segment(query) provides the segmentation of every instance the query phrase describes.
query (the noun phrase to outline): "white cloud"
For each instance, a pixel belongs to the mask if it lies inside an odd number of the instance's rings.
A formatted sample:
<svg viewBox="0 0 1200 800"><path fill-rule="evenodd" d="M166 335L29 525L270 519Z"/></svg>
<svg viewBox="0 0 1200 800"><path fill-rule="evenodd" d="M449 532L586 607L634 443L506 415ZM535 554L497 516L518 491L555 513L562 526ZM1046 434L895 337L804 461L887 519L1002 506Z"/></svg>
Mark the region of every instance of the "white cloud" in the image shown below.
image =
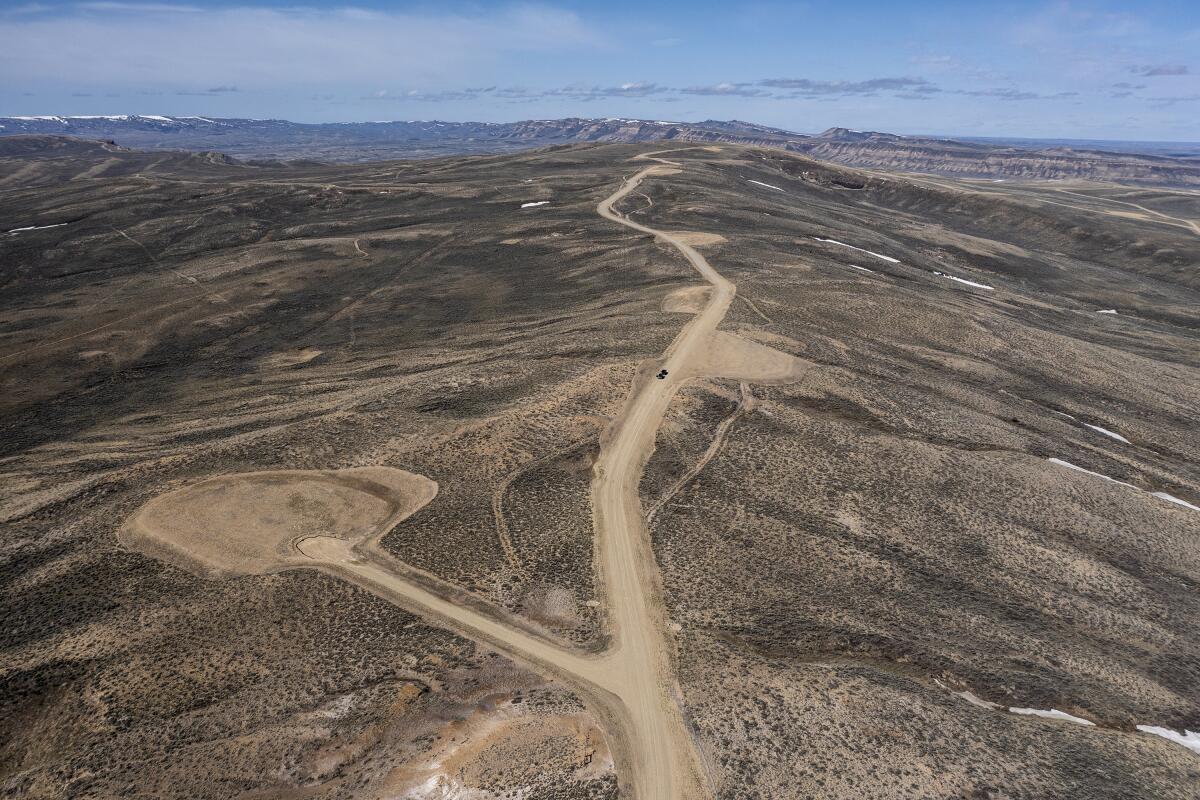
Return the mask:
<svg viewBox="0 0 1200 800"><path fill-rule="evenodd" d="M8 15L15 15L40 14L52 11L54 7L41 3L29 3L4 9L0 13Z"/></svg>
<svg viewBox="0 0 1200 800"><path fill-rule="evenodd" d="M84 2L76 4L76 8L91 11L109 12L148 13L197 13L203 10L199 7L183 5L158 3L101 2Z"/></svg>
<svg viewBox="0 0 1200 800"><path fill-rule="evenodd" d="M1156 65L1136 65L1129 67L1129 72L1142 77L1181 76L1189 75L1190 71L1188 66L1181 64L1160 64Z"/></svg>
<svg viewBox="0 0 1200 800"><path fill-rule="evenodd" d="M476 13L384 12L356 9L235 7L190 14L186 5L90 2L50 15L0 17L0 73L11 84L72 85L84 78L92 85L105 87L160 85L203 87L234 84L245 88L377 85L381 77L435 83L455 80L516 54L569 52L604 44L573 12L534 5L519 5Z"/></svg>

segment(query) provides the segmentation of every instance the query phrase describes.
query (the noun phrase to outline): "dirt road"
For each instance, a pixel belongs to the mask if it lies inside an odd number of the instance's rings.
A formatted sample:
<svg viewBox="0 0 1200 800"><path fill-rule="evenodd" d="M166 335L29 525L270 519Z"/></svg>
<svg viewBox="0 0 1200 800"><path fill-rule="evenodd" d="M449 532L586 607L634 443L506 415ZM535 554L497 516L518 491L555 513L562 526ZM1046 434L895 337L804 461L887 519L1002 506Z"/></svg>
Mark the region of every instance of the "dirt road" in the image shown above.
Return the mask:
<svg viewBox="0 0 1200 800"><path fill-rule="evenodd" d="M910 175L906 176L915 183L953 192L970 191L980 193L1023 198L1039 203L1063 207L1090 214L1116 214L1186 229L1200 236L1200 220L1196 220L1172 216L1139 204L1115 199L1096 194L1088 194L1051 186L1047 183L1044 187L1047 191L1032 190L1018 183L1008 184L1002 189L977 181L957 183L936 180L921 176ZM1139 210L1142 214L1122 214L1096 207L1100 204L1119 205ZM1060 195L1072 196L1092 201L1092 205L1053 200L1048 196L1050 192ZM1117 184L1095 184L1103 188L1114 187L1124 189L1131 188ZM863 170L882 177L891 177L886 173L873 170ZM1189 195L1194 193L1183 191L1176 191L1172 194Z"/></svg>
<svg viewBox="0 0 1200 800"><path fill-rule="evenodd" d="M598 570L607 604L612 646L600 655L580 654L544 638L504 613L478 602L456 602L455 590L425 575L420 583L410 579L411 570L383 553L356 549L340 538L317 536L302 540L296 547L320 569L351 581L391 601L433 617L449 627L569 683L586 696L605 719L614 740L611 744L623 786L641 800L686 800L707 796L701 762L680 710L658 572L643 519L638 488L645 463L653 451L656 435L672 397L702 359L706 342L723 319L736 291L681 235L662 232L627 219L612 208L650 176L678 173L677 165L651 155L657 163L638 172L598 206L597 212L608 219L674 246L712 287L704 308L687 323L659 360L641 370L622 413L604 435L591 486ZM654 378L660 368L668 371L665 379Z"/></svg>
<svg viewBox="0 0 1200 800"><path fill-rule="evenodd" d="M735 293L735 287L712 268L702 254L676 236L628 220L612 208L650 175L675 173L672 163L662 161L642 170L598 206L597 212L606 218L674 245L713 288L704 308L687 323L652 370L643 371L621 415L604 437L592 484L593 518L601 576L604 584L614 645L610 655L621 668L622 685L614 692L624 700L632 718L631 735L640 757L633 779L640 798L683 798L703 795L700 762L676 701L677 692L668 648L658 572L643 519L638 488L644 465L653 451L656 435L672 397L702 354L702 347L723 319ZM667 378L658 381L650 372L667 369Z"/></svg>
<svg viewBox="0 0 1200 800"><path fill-rule="evenodd" d="M1055 189L1059 193L1083 198L1098 202L1102 202L1130 207L1134 208L1172 224L1178 223L1180 227L1185 227L1200 236L1200 221L1175 217L1139 204L1128 202L1106 197L1074 192L1064 189Z"/></svg>

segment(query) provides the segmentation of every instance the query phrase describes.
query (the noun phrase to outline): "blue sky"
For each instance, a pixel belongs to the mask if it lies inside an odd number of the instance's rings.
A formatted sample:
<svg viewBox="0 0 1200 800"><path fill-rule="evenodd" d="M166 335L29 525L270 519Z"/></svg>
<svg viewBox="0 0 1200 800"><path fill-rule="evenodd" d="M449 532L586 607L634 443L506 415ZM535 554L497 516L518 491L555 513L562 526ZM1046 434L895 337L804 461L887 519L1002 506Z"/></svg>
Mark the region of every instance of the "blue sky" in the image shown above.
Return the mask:
<svg viewBox="0 0 1200 800"><path fill-rule="evenodd" d="M424 119L500 121L569 116L615 116L665 120L742 119L807 132L837 125L902 133L1200 141L1200 2L804 2L790 3L626 2L492 3L340 3L263 0L236 2L96 2L0 2L0 115L139 113L338 121Z"/></svg>

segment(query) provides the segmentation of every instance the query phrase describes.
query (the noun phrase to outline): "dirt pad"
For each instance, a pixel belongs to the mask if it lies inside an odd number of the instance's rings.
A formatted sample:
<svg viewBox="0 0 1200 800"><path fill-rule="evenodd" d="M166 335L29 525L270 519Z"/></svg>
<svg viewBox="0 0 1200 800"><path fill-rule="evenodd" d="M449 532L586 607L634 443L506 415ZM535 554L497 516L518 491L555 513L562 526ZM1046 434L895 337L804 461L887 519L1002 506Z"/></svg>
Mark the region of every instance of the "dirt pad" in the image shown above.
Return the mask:
<svg viewBox="0 0 1200 800"><path fill-rule="evenodd" d="M671 236L679 242L695 247L697 247L720 244L727 241L725 237L716 233L693 231L679 231L677 232L671 232Z"/></svg>
<svg viewBox="0 0 1200 800"><path fill-rule="evenodd" d="M322 351L315 348L305 348L272 354L261 360L264 366L275 368L294 366L307 363L322 355Z"/></svg>
<svg viewBox="0 0 1200 800"><path fill-rule="evenodd" d="M667 312L695 314L700 312L706 304L710 295L711 287L707 286L694 286L680 289L671 292L663 299L662 310Z"/></svg>
<svg viewBox="0 0 1200 800"><path fill-rule="evenodd" d="M800 379L811 363L807 361L747 339L726 332L716 331L710 335L704 361L696 368L696 374L705 376L730 378L763 384L770 383L789 383Z"/></svg>
<svg viewBox="0 0 1200 800"><path fill-rule="evenodd" d="M435 497L437 484L423 476L390 467L370 467L331 471L283 471L230 474L201 481L153 499L132 516L117 535L121 544L205 577L217 578L243 574L261 574L307 563L308 559L296 550L295 543L309 536L331 537L354 544L377 538Z"/></svg>

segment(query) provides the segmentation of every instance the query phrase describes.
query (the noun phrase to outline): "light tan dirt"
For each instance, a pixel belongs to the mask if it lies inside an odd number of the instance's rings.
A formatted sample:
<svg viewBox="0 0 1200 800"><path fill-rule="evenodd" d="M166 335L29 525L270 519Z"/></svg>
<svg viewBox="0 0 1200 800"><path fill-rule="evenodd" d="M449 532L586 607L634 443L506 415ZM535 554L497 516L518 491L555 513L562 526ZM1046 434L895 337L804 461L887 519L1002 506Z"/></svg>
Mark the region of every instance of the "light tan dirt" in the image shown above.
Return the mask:
<svg viewBox="0 0 1200 800"><path fill-rule="evenodd" d="M640 375L625 410L602 442L602 451L594 469L592 493L599 568L608 600L615 647L608 653L631 724L623 745L629 749L630 785L641 798L685 798L705 795L701 763L676 701L679 695L670 660L659 578L641 511L638 484L669 402L694 365L702 358L706 340L724 318L737 289L717 272L693 246L673 235L633 222L612 209L648 176L673 172L674 163L664 162L645 168L597 207L603 217L672 244L712 287L707 306L688 323L658 361ZM665 380L656 380L652 375L660 369L668 370Z"/></svg>
<svg viewBox="0 0 1200 800"><path fill-rule="evenodd" d="M711 288L707 286L687 287L673 291L663 299L662 310L666 312L695 314L702 310L708 300Z"/></svg>
<svg viewBox="0 0 1200 800"><path fill-rule="evenodd" d="M306 348L298 350L273 354L261 360L263 367L275 368L299 365L311 361L321 355L323 351L315 348Z"/></svg>
<svg viewBox="0 0 1200 800"><path fill-rule="evenodd" d="M692 231L686 232L676 232L672 233L669 241L673 243L678 242L684 243L695 247L716 245L727 241L724 237L718 234L712 233Z"/></svg>
<svg viewBox="0 0 1200 800"><path fill-rule="evenodd" d="M799 380L811 363L756 342L722 331L716 331L709 336L704 354L694 368L694 374L711 377L723 377L759 383L787 383Z"/></svg>
<svg viewBox="0 0 1200 800"><path fill-rule="evenodd" d="M118 534L120 542L205 577L222 577L241 574L262 574L303 563L292 544L308 536L339 535L361 543L384 532L434 498L437 484L421 476L384 466L333 471L284 471L233 474L211 478L155 498L132 516Z"/></svg>

